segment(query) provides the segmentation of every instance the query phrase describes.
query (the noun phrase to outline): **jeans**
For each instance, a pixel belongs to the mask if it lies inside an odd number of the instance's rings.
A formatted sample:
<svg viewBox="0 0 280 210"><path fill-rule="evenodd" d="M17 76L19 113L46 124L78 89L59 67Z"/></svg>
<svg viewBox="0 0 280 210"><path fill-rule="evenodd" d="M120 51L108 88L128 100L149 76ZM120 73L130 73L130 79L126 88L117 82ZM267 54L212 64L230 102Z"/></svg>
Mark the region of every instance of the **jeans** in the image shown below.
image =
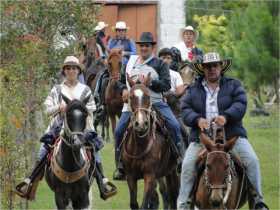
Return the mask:
<svg viewBox="0 0 280 210"><path fill-rule="evenodd" d="M202 144L196 142L192 142L187 149L184 158L182 166L181 178L181 182L179 194L177 201L177 209L186 209L190 201L189 199L190 193L194 184L195 179L194 175L196 171L196 162L199 151L203 148ZM232 151L240 157L241 161L245 168L247 176L250 182L253 186L257 193L258 194L256 200L258 202L263 200L261 185L261 177L259 160L251 145L247 139L243 137L239 137L234 146Z"/></svg>
<svg viewBox="0 0 280 210"><path fill-rule="evenodd" d="M168 130L170 130L172 139L173 139L176 145L181 142L182 138L180 125L170 108L165 102L158 102L153 104L153 105L161 114L165 120ZM115 136L116 144L117 148L119 146L122 139L125 131L128 125L131 114L131 112L122 112L121 116L115 130Z"/></svg>

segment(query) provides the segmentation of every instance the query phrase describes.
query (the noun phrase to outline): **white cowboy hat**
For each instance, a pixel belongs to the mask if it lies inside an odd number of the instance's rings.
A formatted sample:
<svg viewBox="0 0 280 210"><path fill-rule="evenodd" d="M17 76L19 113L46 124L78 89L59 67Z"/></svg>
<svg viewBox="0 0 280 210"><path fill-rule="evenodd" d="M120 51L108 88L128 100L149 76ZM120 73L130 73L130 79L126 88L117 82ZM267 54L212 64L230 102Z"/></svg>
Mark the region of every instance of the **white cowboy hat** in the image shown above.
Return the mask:
<svg viewBox="0 0 280 210"><path fill-rule="evenodd" d="M118 29L123 30L127 30L130 28L128 27L127 27L126 23L123 21L120 21L116 22L115 28L114 26L113 29L114 30Z"/></svg>
<svg viewBox="0 0 280 210"><path fill-rule="evenodd" d="M204 69L203 64L215 63L220 62L222 66L222 70L221 73L224 74L230 67L232 63L232 60L230 59L221 59L219 54L215 52L212 52L204 54L203 59L204 60L200 63L194 63L193 65L194 69L198 74L203 75L204 75Z"/></svg>
<svg viewBox="0 0 280 210"><path fill-rule="evenodd" d="M199 32L197 30L193 30L195 29L191 26L189 25L183 28L181 28L180 33L181 38L182 38L185 31L192 31L194 33L195 39L196 40L197 40L199 36Z"/></svg>
<svg viewBox="0 0 280 210"><path fill-rule="evenodd" d="M99 21L97 25L94 29L95 31L99 31L109 26L107 25L109 24L104 23L106 22L101 21L100 22Z"/></svg>
<svg viewBox="0 0 280 210"><path fill-rule="evenodd" d="M65 67L68 66L75 66L79 68L80 70L80 74L83 70L83 67L81 63L80 65L79 59L77 57L73 56L67 56L64 61L63 65L62 66L62 74L63 72Z"/></svg>

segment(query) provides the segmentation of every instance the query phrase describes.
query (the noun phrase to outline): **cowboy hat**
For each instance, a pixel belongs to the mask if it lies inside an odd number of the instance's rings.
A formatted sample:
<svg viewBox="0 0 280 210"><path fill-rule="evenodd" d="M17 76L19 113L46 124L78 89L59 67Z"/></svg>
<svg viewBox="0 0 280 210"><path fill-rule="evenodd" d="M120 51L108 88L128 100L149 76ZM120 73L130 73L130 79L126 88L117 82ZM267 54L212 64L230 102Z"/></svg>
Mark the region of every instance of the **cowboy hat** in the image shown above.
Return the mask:
<svg viewBox="0 0 280 210"><path fill-rule="evenodd" d="M64 61L63 65L62 66L62 73L64 72L64 68L67 66L75 66L79 68L81 74L82 70L83 72L83 68L82 63L81 65L77 57L73 56L67 56Z"/></svg>
<svg viewBox="0 0 280 210"><path fill-rule="evenodd" d="M140 44L149 43L153 45L157 44L156 43L156 41L155 41L151 32L143 32L140 37L140 40L136 42L136 44Z"/></svg>
<svg viewBox="0 0 280 210"><path fill-rule="evenodd" d="M189 25L183 28L181 28L180 33L181 38L182 38L185 31L192 31L194 33L195 39L196 40L197 40L199 36L199 32L197 30L193 30L195 29L191 26Z"/></svg>
<svg viewBox="0 0 280 210"><path fill-rule="evenodd" d="M222 68L221 73L224 74L230 67L232 63L232 60L230 59L221 59L219 54L215 52L209 52L211 53L206 53L203 57L203 61L200 63L194 63L193 66L194 70L199 74L202 75L204 75L204 69L203 64L216 63L221 63Z"/></svg>
<svg viewBox="0 0 280 210"><path fill-rule="evenodd" d="M127 30L130 28L128 27L127 27L126 23L123 21L120 21L116 22L116 24L114 28L113 26L113 30Z"/></svg>
<svg viewBox="0 0 280 210"><path fill-rule="evenodd" d="M109 26L107 25L109 24L104 23L106 22L101 21L100 22L99 21L97 25L94 29L94 31L99 31Z"/></svg>

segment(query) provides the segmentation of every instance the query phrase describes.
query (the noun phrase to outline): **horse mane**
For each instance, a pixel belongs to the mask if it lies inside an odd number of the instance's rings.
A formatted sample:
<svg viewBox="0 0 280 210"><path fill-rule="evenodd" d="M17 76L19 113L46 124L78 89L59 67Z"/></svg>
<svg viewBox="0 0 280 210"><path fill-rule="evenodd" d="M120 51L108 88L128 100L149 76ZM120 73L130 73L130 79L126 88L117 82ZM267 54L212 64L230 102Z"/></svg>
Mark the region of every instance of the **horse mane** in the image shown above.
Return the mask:
<svg viewBox="0 0 280 210"><path fill-rule="evenodd" d="M132 86L130 91L132 92L136 89L141 89L144 93L145 95L150 96L150 93L147 87L143 84L138 81L137 81L133 87Z"/></svg>
<svg viewBox="0 0 280 210"><path fill-rule="evenodd" d="M112 49L109 54L108 59L109 61L112 57L116 56L120 58L121 58L121 50L119 49Z"/></svg>
<svg viewBox="0 0 280 210"><path fill-rule="evenodd" d="M66 109L66 113L71 112L73 110L78 109L84 113L84 114L88 115L88 111L85 105L80 101L76 99L73 100L68 104Z"/></svg>

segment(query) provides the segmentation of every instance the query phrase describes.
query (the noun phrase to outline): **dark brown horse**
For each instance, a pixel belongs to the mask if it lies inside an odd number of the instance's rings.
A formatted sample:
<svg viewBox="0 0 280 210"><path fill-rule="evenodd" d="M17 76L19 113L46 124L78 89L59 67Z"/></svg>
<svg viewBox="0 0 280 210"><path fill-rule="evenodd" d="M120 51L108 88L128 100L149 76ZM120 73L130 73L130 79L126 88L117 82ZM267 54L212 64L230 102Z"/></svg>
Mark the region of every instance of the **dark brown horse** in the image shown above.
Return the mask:
<svg viewBox="0 0 280 210"><path fill-rule="evenodd" d="M106 112L111 121L112 129L113 133L114 133L116 125L116 117L121 115L122 108L123 106L122 93L120 89L118 87L118 83L120 79L120 72L122 64L122 50L120 49L112 49L110 52L108 59L108 65L109 79L105 92L105 104Z"/></svg>
<svg viewBox="0 0 280 210"><path fill-rule="evenodd" d="M141 84L133 85L133 82L128 78L131 88L130 92L129 105L131 107L132 115L129 126L122 145L121 159L122 159L130 193L130 209L139 209L137 198L137 179L144 179L144 195L141 207L143 209L157 209L159 204L158 195L156 191L157 180L161 178L166 178L167 188L168 192L164 193L169 197L169 207L172 209L176 209L176 202L179 186L179 182L176 170L176 160L173 156L170 149L170 143L162 133L157 128L157 118L155 112L152 110L149 91L145 85Z"/></svg>
<svg viewBox="0 0 280 210"><path fill-rule="evenodd" d="M204 168L198 180L197 187L194 194L195 198L195 205L200 209L240 209L245 203L247 201L248 185L247 179L240 160L235 156L229 153L237 139L237 136L227 141L224 140L224 130L222 129L215 132L212 139L202 132L200 138L202 143L205 147L206 151L202 152L199 161ZM251 210L253 203L249 201L249 206Z"/></svg>

